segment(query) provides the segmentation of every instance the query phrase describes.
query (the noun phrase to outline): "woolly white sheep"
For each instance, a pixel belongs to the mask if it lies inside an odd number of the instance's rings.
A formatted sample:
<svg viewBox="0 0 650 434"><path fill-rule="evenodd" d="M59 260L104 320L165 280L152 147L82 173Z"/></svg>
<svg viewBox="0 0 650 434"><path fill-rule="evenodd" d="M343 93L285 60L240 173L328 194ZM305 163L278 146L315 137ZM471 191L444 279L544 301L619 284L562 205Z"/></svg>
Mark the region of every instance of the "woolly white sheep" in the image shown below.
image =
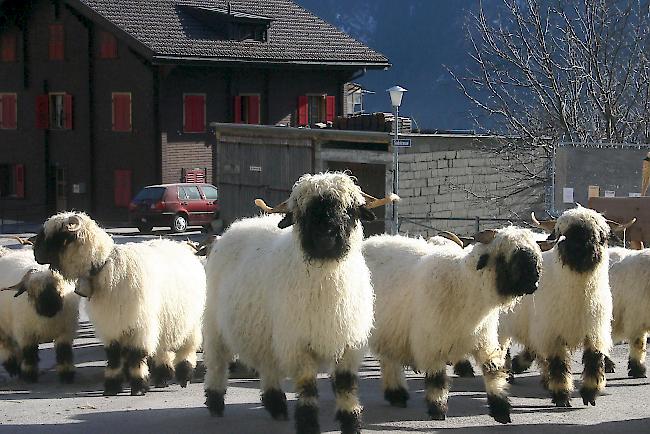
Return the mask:
<svg viewBox="0 0 650 434"><path fill-rule="evenodd" d="M94 325L96 333L105 346L108 361L105 376L104 395L116 395L122 390L123 371L130 377L131 395L143 395L148 389L148 374L147 357L153 356L152 380L156 386L165 386L174 373L180 385L185 388L196 364L196 351L201 342L201 321L205 297L205 272L201 263L188 244L163 239L119 245L85 213L65 212L50 217L44 224L35 241L34 252L37 261L61 272L64 277L79 280L77 292L87 297L88 314Z"/></svg>
<svg viewBox="0 0 650 434"><path fill-rule="evenodd" d="M476 236L477 244L463 249L458 246L436 246L422 239L383 235L372 237L364 242L364 255L370 268L376 296L375 328L370 339L371 348L380 359L385 399L392 405L404 407L409 396L402 366L409 365L425 374L426 399L430 416L434 419L445 419L449 386L446 374L446 363L460 361L470 353L482 367L491 415L501 423L510 423L510 406L506 392L506 374L503 369L505 354L500 348L497 335L498 316L501 309L512 304L522 295L536 291L542 254L529 231L513 227L501 229L484 231Z"/></svg>
<svg viewBox="0 0 650 434"><path fill-rule="evenodd" d="M289 199L272 210L259 200L257 205L271 212L286 212L283 219L273 215L244 219L234 223L213 246L207 264L208 292L203 332L206 369L205 388L208 408L213 415L223 416L228 364L235 352L243 363L260 373L263 405L275 419L287 419L286 398L279 381L286 376L293 377L298 398L295 414L296 429L300 433L319 432L316 376L321 364L334 365L332 380L336 396L337 416L343 432L359 432L361 408L357 395L357 371L373 322L373 294L368 270L361 252L363 233L361 221L375 218L369 208L386 203L385 199L366 204L367 198L349 175L334 172L302 176L294 185Z"/></svg>
<svg viewBox="0 0 650 434"><path fill-rule="evenodd" d="M613 302L613 313L612 334L615 341L627 341L630 346L628 365L628 373L630 377L637 378L646 377L645 359L646 355L646 341L647 335L650 330L650 249L633 250L617 247L609 248L609 276ZM613 372L613 361L606 359L607 372Z"/></svg>
<svg viewBox="0 0 650 434"><path fill-rule="evenodd" d="M554 248L543 253L543 266L539 289L534 296L524 300L510 312L502 316L499 329L500 339L506 347L511 337L526 347L525 351L512 360L512 373L519 373L527 369L536 357L540 361L543 383L551 393L553 403L560 407L569 407L573 383L570 367L570 353L578 347L584 347L581 396L585 405L595 405L596 396L602 391L606 383L604 372L604 354L608 354L611 346L612 299L609 285L607 241L610 235L609 222L595 211L580 206L564 212L556 221L539 222L533 217L534 222L554 233L552 238L559 240Z"/></svg>
<svg viewBox="0 0 650 434"><path fill-rule="evenodd" d="M74 378L74 370L72 344L78 324L78 314L79 296L74 293L74 284L64 279L59 273L48 270L46 266L38 265L31 249L14 251L0 248L0 288L4 289L0 294L0 361L11 376L18 374L26 381L35 382L38 378L38 344L54 341L58 374L61 381L67 383L72 382ZM13 288L16 292L6 291Z"/></svg>

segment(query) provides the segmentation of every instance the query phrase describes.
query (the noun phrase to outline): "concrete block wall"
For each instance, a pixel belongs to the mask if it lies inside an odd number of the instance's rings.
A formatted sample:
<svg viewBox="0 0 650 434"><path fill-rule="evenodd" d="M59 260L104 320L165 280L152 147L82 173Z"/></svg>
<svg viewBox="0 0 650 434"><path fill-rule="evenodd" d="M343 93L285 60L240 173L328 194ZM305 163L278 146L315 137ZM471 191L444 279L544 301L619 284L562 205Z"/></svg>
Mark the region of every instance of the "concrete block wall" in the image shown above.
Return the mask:
<svg viewBox="0 0 650 434"><path fill-rule="evenodd" d="M514 158L510 155L496 152L498 144L496 138L471 136L410 135L413 147L400 151L399 194L402 199L399 206L400 232L412 235L433 236L440 230L447 230L464 235L470 235L476 232L476 217L483 218L511 219L516 224L529 219L531 209L537 212L544 210L544 185L516 193L523 186L532 184L530 178L516 174L513 167L523 167L520 158ZM525 165L533 171L544 169L546 162L541 157L527 160ZM505 222L480 222L480 229L504 226L509 223ZM472 221L431 219L467 218Z"/></svg>
<svg viewBox="0 0 650 434"><path fill-rule="evenodd" d="M182 169L207 168L206 178L206 182L213 183L212 170L212 148L206 146L204 141L168 142L167 135L162 133L162 183L176 183L181 181L181 177Z"/></svg>

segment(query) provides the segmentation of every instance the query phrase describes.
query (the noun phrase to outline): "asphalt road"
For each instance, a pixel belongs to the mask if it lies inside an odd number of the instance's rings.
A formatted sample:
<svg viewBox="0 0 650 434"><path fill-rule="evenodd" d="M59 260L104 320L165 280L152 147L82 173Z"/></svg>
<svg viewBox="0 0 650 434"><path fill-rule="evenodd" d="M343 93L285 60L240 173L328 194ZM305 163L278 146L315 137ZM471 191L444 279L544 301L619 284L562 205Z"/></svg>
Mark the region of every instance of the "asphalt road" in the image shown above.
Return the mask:
<svg viewBox="0 0 650 434"><path fill-rule="evenodd" d="M27 384L10 377L0 367L0 433L212 433L255 434L293 433L293 422L273 422L259 403L259 380L246 375L236 375L230 380L226 401L226 413L224 418L211 418L203 404L202 369L198 370L195 380L184 390L174 383L167 389L152 389L145 397L132 397L126 392L116 397L102 397L104 352L83 312L80 330L74 345L74 355L77 368L76 382L71 385L60 385L56 379L54 351L51 344L41 345L40 358L41 379L37 384ZM539 383L539 373L535 370L518 377L516 384L511 387L512 415L513 423L506 426L496 423L488 415L482 378L452 378L448 418L444 421L428 421L424 400L422 376L408 371L411 399L407 409L392 408L383 401L378 363L369 355L364 361L360 374L360 395L364 407L364 432L401 433L443 432L452 429L462 433L491 432L525 432L530 434L553 432L606 432L627 433L650 432L650 381L646 379L628 379L626 373L627 345L616 345L612 355L617 365L617 373L608 375L608 384L603 396L598 398L595 407L585 407L576 391L572 402L573 408L556 409ZM337 432L338 425L334 420L334 398L326 375L319 379L321 426L324 432ZM581 353L573 356L573 373L578 388ZM118 234L115 241L120 242L149 238L138 235ZM285 385L292 414L295 403L292 385L288 380ZM190 238L200 240L204 235L195 232ZM0 244L13 244L8 240L0 237Z"/></svg>

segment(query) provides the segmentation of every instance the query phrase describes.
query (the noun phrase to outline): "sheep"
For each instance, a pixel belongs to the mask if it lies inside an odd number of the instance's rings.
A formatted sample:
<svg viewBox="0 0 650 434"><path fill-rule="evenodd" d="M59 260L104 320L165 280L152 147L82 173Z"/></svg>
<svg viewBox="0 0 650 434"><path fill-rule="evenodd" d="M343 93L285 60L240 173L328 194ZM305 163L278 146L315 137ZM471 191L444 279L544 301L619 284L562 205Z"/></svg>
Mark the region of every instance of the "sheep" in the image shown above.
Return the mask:
<svg viewBox="0 0 650 434"><path fill-rule="evenodd" d="M370 339L370 347L380 359L385 400L394 406L405 407L409 396L402 366L409 365L425 374L426 400L430 417L440 421L446 418L449 385L446 373L446 362L460 361L470 352L482 366L491 417L501 423L510 423L510 406L506 391L506 375L503 369L505 354L500 348L497 335L497 326L500 309L515 303L521 296L535 292L541 264L541 253L528 230L512 227L485 231L476 236L477 244L464 248L433 245L422 239L383 235L372 237L365 241L363 251L370 269L376 297L375 328Z"/></svg>
<svg viewBox="0 0 650 434"><path fill-rule="evenodd" d="M628 362L628 376L635 378L641 378L646 377L645 359L646 355L646 339L650 326L650 249L634 250L618 247L611 247L609 251L609 274L613 303L613 326L612 334L615 341L627 341L630 345L630 350ZM606 372L614 372L614 363L606 357Z"/></svg>
<svg viewBox="0 0 650 434"><path fill-rule="evenodd" d="M571 407L570 399L573 388L573 380L569 369L571 352L580 346L584 348L582 361L584 365L580 394L585 405L595 405L596 396L602 391L606 383L604 372L604 354L608 354L611 346L612 299L609 286L607 241L610 235L610 225L619 228L624 227L609 221L595 211L579 206L564 212L556 221L539 222L532 216L535 223L553 233L552 238L558 240L554 248L543 253L543 270L539 289L534 296L523 301L501 319L499 333L502 344L507 347L512 338L525 346L525 350L512 360L512 373L519 373L527 369L535 358L539 358L542 371L543 385L549 389L554 404L559 407Z"/></svg>
<svg viewBox="0 0 650 434"><path fill-rule="evenodd" d="M31 249L14 251L0 248L0 288L6 289L0 293L0 361L11 376L18 375L27 382L36 382L38 378L38 344L54 341L58 376L62 383L71 383L74 379L74 370L72 346L78 323L79 296L74 293L74 284L66 280L58 273L36 263ZM7 289L16 290L15 294L10 293Z"/></svg>
<svg viewBox="0 0 650 434"><path fill-rule="evenodd" d="M88 314L95 327L96 334L104 345L107 357L107 366L105 370L104 395L116 395L122 391L123 373L128 375L132 396L144 395L149 389L147 360L150 356L153 363L151 375L155 386L163 388L174 375L181 386L186 388L196 364L196 350L201 342L201 321L205 298L205 274L203 266L190 247L184 243L161 239L119 245L86 214L78 212L63 212L50 217L44 224L34 241L34 252L37 263L48 264L68 279L79 279L77 292L87 298Z"/></svg>
<svg viewBox="0 0 650 434"><path fill-rule="evenodd" d="M298 401L295 411L295 424L298 433L319 432L316 375L321 364L334 365L332 380L336 398L337 416L343 433L359 432L362 407L359 403L357 371L373 321L373 294L368 270L361 252L363 232L360 220L373 220L375 215L369 210L396 198L377 200L363 193L350 176L339 171L304 175L294 184L289 199L275 208L269 208L259 199L255 203L269 213L286 213L282 219L274 215L249 218L236 221L212 247L206 268L208 287L204 325L205 390L207 407L212 415L223 416L228 364L235 352L243 363L260 373L263 405L274 419L287 419L286 398L279 381L286 376L294 377Z"/></svg>

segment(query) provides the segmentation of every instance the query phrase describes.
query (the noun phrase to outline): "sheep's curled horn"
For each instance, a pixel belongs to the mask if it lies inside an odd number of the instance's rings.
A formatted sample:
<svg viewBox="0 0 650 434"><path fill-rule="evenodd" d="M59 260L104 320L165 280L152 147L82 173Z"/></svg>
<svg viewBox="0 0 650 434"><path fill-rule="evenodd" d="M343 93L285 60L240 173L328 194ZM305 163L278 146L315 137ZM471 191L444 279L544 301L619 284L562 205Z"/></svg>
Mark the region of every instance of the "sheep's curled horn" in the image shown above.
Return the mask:
<svg viewBox="0 0 650 434"><path fill-rule="evenodd" d="M441 231L437 234L452 241L459 245L461 248L465 248L463 241L455 234L451 232L447 231Z"/></svg>
<svg viewBox="0 0 650 434"><path fill-rule="evenodd" d="M22 245L33 245L34 243L31 237L26 239L18 236L11 236L11 238L16 240L17 241Z"/></svg>
<svg viewBox="0 0 650 434"><path fill-rule="evenodd" d="M381 199L376 198L363 192L361 193L366 201L366 208L371 209L379 207L399 200L400 199L397 195L392 193L385 197ZM272 208L267 205L263 200L258 198L254 200L255 205L262 209L264 211L268 213L288 213L288 200L287 200Z"/></svg>
<svg viewBox="0 0 650 434"><path fill-rule="evenodd" d="M535 216L535 212L531 212L531 218L534 224L539 227L551 233L555 228L556 220L539 221ZM636 222L636 218L632 218L629 222L623 224L607 219L606 220L611 229L615 232L620 232L626 230Z"/></svg>

